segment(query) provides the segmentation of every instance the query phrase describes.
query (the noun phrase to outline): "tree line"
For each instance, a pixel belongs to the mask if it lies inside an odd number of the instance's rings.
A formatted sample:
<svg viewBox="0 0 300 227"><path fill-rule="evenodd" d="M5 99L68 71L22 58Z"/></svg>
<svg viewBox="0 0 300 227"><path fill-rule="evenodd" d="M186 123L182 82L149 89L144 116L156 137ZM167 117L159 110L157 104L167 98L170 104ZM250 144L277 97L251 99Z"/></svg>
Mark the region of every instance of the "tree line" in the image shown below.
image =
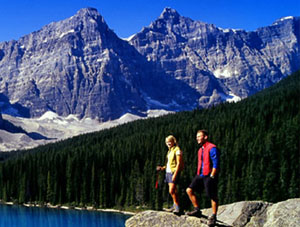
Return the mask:
<svg viewBox="0 0 300 227"><path fill-rule="evenodd" d="M167 188L163 181L163 173L157 175L155 166L164 164L167 148L164 143L165 137L171 134L176 137L183 152L185 168L181 175L179 186L180 199L184 208L188 209L191 205L185 191L196 172L197 164L197 145L195 137L197 129L208 129L210 141L217 145L221 153L221 168L219 180L219 197L221 205L244 200L263 200L271 202L278 202L289 198L300 197L300 165L299 137L300 125L300 72L297 72L271 87L259 93L237 103L224 103L208 109L202 109L143 120L139 120L109 129L79 136L63 141L38 147L30 150L15 152L10 157L4 156L4 160L0 162L0 199L4 201L11 201L19 203L31 202L36 203L66 204L72 206L91 206L103 208L116 208L142 207L160 210L169 200ZM200 199L201 207L209 207L209 201L203 195ZM155 189L155 182L158 176L159 182L159 188Z"/></svg>

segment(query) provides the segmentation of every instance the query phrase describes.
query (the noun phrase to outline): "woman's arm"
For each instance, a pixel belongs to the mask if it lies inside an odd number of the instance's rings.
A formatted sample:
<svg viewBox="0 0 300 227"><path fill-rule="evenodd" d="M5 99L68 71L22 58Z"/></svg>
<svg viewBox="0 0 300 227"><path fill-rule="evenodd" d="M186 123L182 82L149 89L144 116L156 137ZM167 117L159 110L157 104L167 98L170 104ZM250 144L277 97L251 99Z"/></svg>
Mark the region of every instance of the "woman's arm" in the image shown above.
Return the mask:
<svg viewBox="0 0 300 227"><path fill-rule="evenodd" d="M175 172L174 173L172 179L172 181L175 181L178 174L180 170L182 163L182 155L180 154L181 155L176 155L176 163L177 163Z"/></svg>

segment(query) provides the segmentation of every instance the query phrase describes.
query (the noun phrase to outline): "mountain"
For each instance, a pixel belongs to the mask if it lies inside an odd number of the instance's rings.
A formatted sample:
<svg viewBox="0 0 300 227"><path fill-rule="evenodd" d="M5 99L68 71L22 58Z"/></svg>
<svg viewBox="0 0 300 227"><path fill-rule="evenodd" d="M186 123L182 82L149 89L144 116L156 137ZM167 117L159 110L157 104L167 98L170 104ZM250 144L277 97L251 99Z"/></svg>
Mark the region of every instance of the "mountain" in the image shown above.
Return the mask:
<svg viewBox="0 0 300 227"><path fill-rule="evenodd" d="M127 113L147 117L147 111L157 109L172 111L192 110L198 107L207 107L228 100L239 100L255 93L275 83L300 68L299 39L299 18L291 17L280 19L270 26L258 29L253 32L218 28L213 25L183 17L173 9L166 8L158 19L128 40L122 40L110 29L96 9L86 8L78 11L74 16L58 22L54 22L16 41L4 42L0 43L0 102L2 112L11 115L32 118L37 118L50 111L62 116L75 115L79 118L92 118L103 122L121 117Z"/></svg>
<svg viewBox="0 0 300 227"><path fill-rule="evenodd" d="M148 110L154 108L178 110L195 108L195 100L197 100L197 93L193 89L170 77L162 72L158 75L153 72L153 66L127 42L118 38L114 32L110 30L101 15L93 8L78 10L76 15L63 21L52 23L37 31L23 37L20 40L0 43L0 93L8 100L6 104L17 104L27 111L28 117L38 117L48 111L56 112L58 115L65 116L72 114L82 117L96 118L100 121L106 121L110 119L115 119L126 113L142 115ZM19 115L24 116L25 111L19 111L15 108Z"/></svg>
<svg viewBox="0 0 300 227"><path fill-rule="evenodd" d="M199 105L204 107L229 98L232 96L239 99L247 97L275 83L300 68L300 32L300 17L291 17L283 18L275 22L270 26L265 27L249 32L242 30L225 29L219 28L214 25L205 23L181 16L176 10L170 8L166 8L157 20L152 23L130 38L129 42L149 61L158 63L165 72L169 75L184 82L191 87L197 90L201 97L199 100Z"/></svg>

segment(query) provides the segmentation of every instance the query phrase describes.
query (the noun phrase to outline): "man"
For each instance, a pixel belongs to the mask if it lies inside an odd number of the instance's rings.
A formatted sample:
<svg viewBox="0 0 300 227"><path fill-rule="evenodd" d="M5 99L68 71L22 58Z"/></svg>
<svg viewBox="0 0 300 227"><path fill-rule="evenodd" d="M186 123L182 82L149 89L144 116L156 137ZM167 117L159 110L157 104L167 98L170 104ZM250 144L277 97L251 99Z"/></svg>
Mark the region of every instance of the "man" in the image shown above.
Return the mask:
<svg viewBox="0 0 300 227"><path fill-rule="evenodd" d="M209 142L208 141L208 132L205 130L198 130L196 137L197 142L200 146L200 149L198 151L198 163L197 174L194 178L189 186L186 191L194 207L193 211L187 213L187 215L200 217L201 213L199 205L195 192L201 192L204 186L207 195L211 201L212 210L213 214L209 217L208 221L208 225L214 225L216 221L216 217L218 208L218 203L217 188L219 167L220 163L219 159L219 152L215 145Z"/></svg>

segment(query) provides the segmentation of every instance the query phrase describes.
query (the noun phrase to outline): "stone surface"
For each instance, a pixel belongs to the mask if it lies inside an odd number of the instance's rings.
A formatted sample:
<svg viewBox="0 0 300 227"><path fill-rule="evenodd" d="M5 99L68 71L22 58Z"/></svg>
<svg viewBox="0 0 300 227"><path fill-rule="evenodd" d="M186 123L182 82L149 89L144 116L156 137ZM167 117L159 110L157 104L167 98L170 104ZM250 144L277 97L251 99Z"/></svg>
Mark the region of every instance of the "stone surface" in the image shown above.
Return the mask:
<svg viewBox="0 0 300 227"><path fill-rule="evenodd" d="M0 113L0 129L2 129L3 125L3 120L1 112Z"/></svg>
<svg viewBox="0 0 300 227"><path fill-rule="evenodd" d="M289 200L273 204L267 202L257 201L246 201L226 205L219 206L217 226L235 226L240 227L244 226L251 227L265 227L300 226L300 199L291 199ZM142 226L158 226L162 227L173 226L206 226L208 216L211 215L211 208L202 210L203 217L199 218L194 217L190 217L186 215L177 216L171 213L159 211L147 211L138 213L126 221L125 227Z"/></svg>
<svg viewBox="0 0 300 227"><path fill-rule="evenodd" d="M271 227L279 227L283 226L296 227L300 226L300 200L299 198L297 199L289 199L289 200L277 203L267 209L267 211L264 216L259 216L253 217L249 223L248 222L247 227L254 227L258 226Z"/></svg>
<svg viewBox="0 0 300 227"><path fill-rule="evenodd" d="M163 227L161 226L175 227L179 226L183 227L200 226L198 227L207 226L206 223L207 220L194 217L189 217L185 215L180 217L171 213L154 211L149 210L151 211L147 211L139 213L133 217L127 220L125 226L128 227L132 227L136 226L147 227L151 226L154 227Z"/></svg>

